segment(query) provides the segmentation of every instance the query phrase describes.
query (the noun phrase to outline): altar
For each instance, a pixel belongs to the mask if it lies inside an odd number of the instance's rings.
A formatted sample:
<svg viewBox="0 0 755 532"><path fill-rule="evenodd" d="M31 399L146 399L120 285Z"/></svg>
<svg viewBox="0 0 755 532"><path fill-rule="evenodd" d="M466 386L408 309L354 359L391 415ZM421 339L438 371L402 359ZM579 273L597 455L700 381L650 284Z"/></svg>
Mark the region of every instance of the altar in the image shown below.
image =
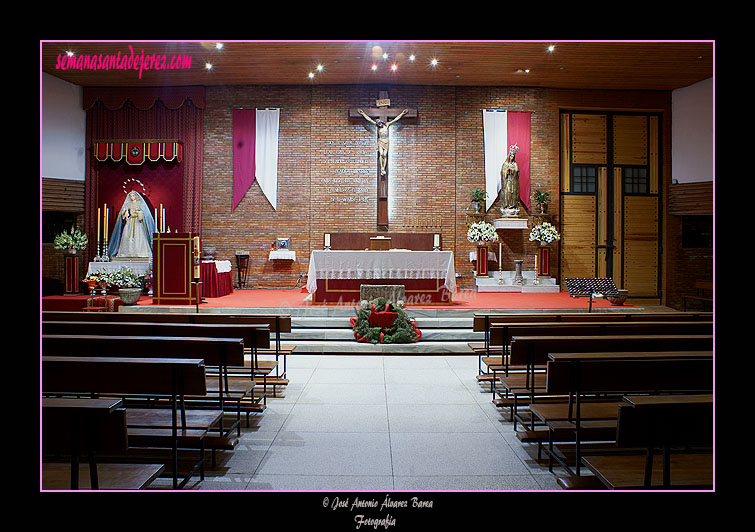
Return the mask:
<svg viewBox="0 0 755 532"><path fill-rule="evenodd" d="M405 286L406 304L450 304L456 289L454 259L452 251L415 251L394 249L381 251L339 250L315 250L311 252L306 290L312 295L312 303L360 304L360 286L364 284L383 285L399 284Z"/></svg>

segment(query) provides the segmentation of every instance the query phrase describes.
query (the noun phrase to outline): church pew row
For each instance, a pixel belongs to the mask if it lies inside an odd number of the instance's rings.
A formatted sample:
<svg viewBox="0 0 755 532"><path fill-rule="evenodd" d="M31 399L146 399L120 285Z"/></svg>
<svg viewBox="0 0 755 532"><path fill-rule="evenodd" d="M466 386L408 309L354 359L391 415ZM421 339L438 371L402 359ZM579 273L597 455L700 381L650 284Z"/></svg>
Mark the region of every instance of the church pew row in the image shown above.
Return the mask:
<svg viewBox="0 0 755 532"><path fill-rule="evenodd" d="M519 406L523 404L531 404L538 398L545 400L553 395L546 393L547 374L537 371L537 367L546 365L549 353L628 352L697 351L713 351L713 335L655 335L639 334L635 335L574 336L514 336L511 341L510 364L526 368L520 373L503 373L497 378L503 389L498 392L503 400L496 400L496 405L509 408L514 430L517 431L517 422L528 423L534 430L534 420L530 415L528 420L520 413Z"/></svg>
<svg viewBox="0 0 755 532"><path fill-rule="evenodd" d="M98 463L98 454L125 454L128 448L126 413L121 399L43 398L42 403L42 417L41 440L43 462L42 467L42 490L100 490L122 490L145 489L166 467L160 464ZM87 456L87 462L81 463L81 456ZM62 461L63 456L69 457L69 461Z"/></svg>
<svg viewBox="0 0 755 532"><path fill-rule="evenodd" d="M293 353L297 345L281 344L281 333L290 333L292 329L291 315L285 314L251 314L243 313L235 314L213 313L165 312L103 312L93 313L73 311L42 311L42 321L73 321L144 322L178 323L227 324L267 324L274 339L273 345L258 348L255 357L247 346L247 353L250 357L249 369L256 375L264 378L263 385L271 385L274 395L278 386L285 386L289 382L286 373L287 356Z"/></svg>
<svg viewBox="0 0 755 532"><path fill-rule="evenodd" d="M683 321L679 322L665 321L639 321L634 320L617 322L568 322L546 323L497 323L490 326L490 338L495 342L503 346L497 356L483 357L488 371L492 375L491 390L497 379L497 375L502 372L507 373L512 370L516 371L524 368L510 365L510 343L512 335L533 336L537 335L548 336L583 336L661 334L665 335L674 334L713 334L713 322L703 321Z"/></svg>
<svg viewBox="0 0 755 532"><path fill-rule="evenodd" d="M165 336L188 337L239 338L243 340L242 362L223 365L222 377L225 381L243 388L256 379L262 380L262 399L264 404L267 390L266 374L260 375L254 372L244 358L243 354L251 353L252 363L256 359L258 350L270 347L270 330L267 324L253 324L143 322L77 321L42 321L42 334L61 335L131 336ZM218 377L222 374L216 370L217 365L208 361L208 374Z"/></svg>
<svg viewBox="0 0 755 532"><path fill-rule="evenodd" d="M483 381L495 380L493 375L482 370L483 357L490 357L492 353L500 352L505 346L499 343L491 342L489 335L491 325L498 323L542 323L565 322L610 322L637 321L713 321L713 312L673 312L611 311L609 312L544 312L522 313L475 313L473 319L473 331L485 333L484 342L472 342L468 344L472 351L478 354L478 380Z"/></svg>
<svg viewBox="0 0 755 532"><path fill-rule="evenodd" d="M214 464L216 450L232 450L238 442L237 438L230 435L235 429L240 436L240 413L261 412L263 407L253 398L254 380L248 377L233 380L227 377L224 368L244 365L243 342L242 338L231 338L155 336L114 336L60 334L41 334L42 356L73 357L112 357L178 359L200 359L203 363L202 371L206 381L201 393L184 392L181 403L190 405L196 418L200 417L200 410L207 411L202 417L202 424L212 421L210 434L204 440L207 447L211 450ZM145 419L144 424L165 422L166 410L157 408L170 399L170 395L150 393L147 397L135 393L125 397L128 406L145 406L141 411L132 411L132 417L137 416ZM215 376L207 375L206 366L214 366L219 368ZM234 414L235 419L230 425L226 426L224 413Z"/></svg>
<svg viewBox="0 0 755 532"><path fill-rule="evenodd" d="M566 395L569 399L561 404L561 412L557 413L553 403L540 404L536 401L530 405L531 413L547 426L548 441L549 471L555 460L571 474L560 480L562 486L574 489L586 485L579 477L583 454L601 454L614 451L617 446L624 448L625 454L637 454L636 447L652 450L658 443L645 441L647 428L621 427L624 403L662 406L664 402L670 405L679 401L691 401L688 395L711 398L713 383L713 352L591 352L583 353L569 352L548 354L546 393L553 396ZM700 427L699 422L688 417L677 419L689 425L686 431L695 438L673 444L712 443L713 426L711 415L707 422ZM603 417L591 417L590 406L596 403L585 403L584 398L602 394L625 396L621 400L605 401ZM586 450L582 450L586 442L597 442ZM649 402L650 396L660 396ZM676 434L682 432L680 423ZM704 481L695 485L708 485ZM636 413L624 414L631 417ZM670 421L664 418L663 423Z"/></svg>
<svg viewBox="0 0 755 532"><path fill-rule="evenodd" d="M156 422L133 422L131 413L150 409L135 409L125 406L128 447L125 453L111 453L99 456L102 461L147 463L152 465L158 458L172 478L173 489L181 489L197 470L204 480L205 436L223 412L215 412L214 421L207 423L208 411L200 411L196 417L194 411L183 408L181 400L185 394L203 395L206 391L205 365L201 359L104 357L41 356L42 397L61 397L134 395L170 397L170 404L166 423L165 409L155 408ZM190 460L189 466L183 473L183 480L179 481L179 456L181 461ZM144 412L143 417L147 417L150 412Z"/></svg>
<svg viewBox="0 0 755 532"><path fill-rule="evenodd" d="M581 461L606 488L624 490L647 489L713 489L713 399L712 394L690 395L634 396L624 398L624 404L619 405L617 420L616 451L582 455ZM583 487L580 482L573 482L573 477L558 478L558 482L565 490Z"/></svg>

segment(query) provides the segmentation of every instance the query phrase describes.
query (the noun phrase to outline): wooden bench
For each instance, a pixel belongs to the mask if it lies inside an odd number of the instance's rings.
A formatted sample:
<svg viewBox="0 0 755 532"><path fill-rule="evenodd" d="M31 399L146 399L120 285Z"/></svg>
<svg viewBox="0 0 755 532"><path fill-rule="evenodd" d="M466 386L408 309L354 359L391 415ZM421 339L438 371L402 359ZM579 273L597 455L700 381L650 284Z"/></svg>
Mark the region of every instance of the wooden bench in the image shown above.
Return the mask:
<svg viewBox="0 0 755 532"><path fill-rule="evenodd" d="M250 361L247 366L255 375L263 378L263 389L270 385L275 396L277 386L284 386L288 384L286 369L287 356L293 353L296 345L284 345L281 341L281 333L291 333L292 325L291 316L286 314L262 314L240 313L230 314L218 313L160 312L114 312L112 313L97 313L94 317L98 320L114 322L131 322L189 323L218 324L224 323L233 324L267 324L274 339L274 344L266 348L259 347L254 355L248 347L246 355L250 355ZM76 320L91 321L90 317L84 313L75 311L42 311L42 321L72 321ZM272 360L260 357L273 356ZM282 372L280 366L282 360Z"/></svg>
<svg viewBox="0 0 755 532"><path fill-rule="evenodd" d="M253 399L252 394L255 384L251 378L234 381L227 378L223 369L227 367L242 366L244 362L242 338L183 337L163 336L109 336L64 334L60 335L42 334L41 341L43 355L58 356L96 357L165 358L177 359L188 358L201 359L206 365L220 368L216 377L208 376L205 368L202 368L207 380L202 394L184 393L184 401L189 402L194 409L206 409L211 419L216 419L216 411L221 412L212 432L205 440L208 448L212 450L212 458L214 465L216 450L233 450L238 440L230 435L234 428L240 436L240 415L242 411L250 412L248 401ZM161 398L153 393L147 398L136 395L127 398L131 406L141 405L148 406L159 405ZM226 428L223 415L226 411L234 413L237 419ZM168 395L162 397L163 402L169 399ZM262 411L256 407L251 411Z"/></svg>
<svg viewBox="0 0 755 532"><path fill-rule="evenodd" d="M503 346L500 356L487 357L485 361L491 374L495 378L497 373L502 372L506 373L512 368L509 364L509 348L510 340L513 335L530 336L538 335L547 336L586 336L634 334L713 334L713 322L703 321L643 321L633 320L616 322L562 322L529 324L525 323L495 323L490 326L490 337L492 341Z"/></svg>
<svg viewBox="0 0 755 532"><path fill-rule="evenodd" d="M127 431L129 450L127 458L136 459L130 452L135 448L170 449L171 456L169 460L174 490L183 487L197 469L204 480L205 436L210 428L205 422L207 411L199 411L201 424L197 423L193 417L194 412L183 408L180 402L183 396L189 394L202 395L206 393L205 365L202 359L41 356L41 380L43 396L115 395L130 394L170 396L169 423L165 423L163 409L154 408L158 420L145 426L131 424L129 413L133 410L126 406ZM182 483L178 481L179 451L199 451L198 456L186 473ZM215 422L222 412L217 412ZM122 461L123 456L117 456L118 461Z"/></svg>
<svg viewBox="0 0 755 532"><path fill-rule="evenodd" d="M523 313L475 313L473 320L473 331L478 332L484 332L484 342L469 342L469 346L478 356L478 381L489 381L494 379L491 373L482 371L482 365L485 361L485 357L495 356L496 352L500 353L504 346L490 342L489 334L491 325L498 323L538 323L571 322L641 321L684 321L689 320L712 321L713 317L712 312L655 312L633 311L620 312L614 310L588 313L584 312L545 312Z"/></svg>
<svg viewBox="0 0 755 532"><path fill-rule="evenodd" d="M552 352L548 355L546 395L566 395L570 398L568 407L569 415L566 419L547 419L536 403L529 406L533 416L539 415L547 423L550 436L557 432L573 435L576 476L580 474L582 446L585 440L611 440L616 430L616 417L618 413L618 403L614 403L614 417L603 417L598 434L585 438L583 431L585 427L582 410L583 398L588 395L607 394L710 393L713 387L713 357L711 352L688 352L668 353L646 352ZM555 453L553 448L556 437L549 438L549 467L554 459L569 470L566 460Z"/></svg>
<svg viewBox="0 0 755 532"><path fill-rule="evenodd" d="M97 463L98 453L125 453L128 447L126 412L120 399L42 398L41 436L42 452L42 490L88 489L123 490L144 489L165 469L163 464ZM89 457L87 463L80 463L80 457L85 454ZM71 456L68 462L57 461L64 455Z"/></svg>
<svg viewBox="0 0 755 532"><path fill-rule="evenodd" d="M503 397L509 400L504 403L497 403L498 406L507 406L511 409L510 418L514 423L514 430L517 430L517 421L527 422L517 413L518 406L524 396L531 404L538 395L546 395L546 373L537 371L537 367L547 364L549 353L640 351L648 352L669 351L713 351L713 335L654 335L638 334L632 335L573 336L512 336L509 363L513 365L525 366L525 370L521 373L501 375L498 379L504 389ZM530 418L530 424L534 430L534 420Z"/></svg>
<svg viewBox="0 0 755 532"><path fill-rule="evenodd" d="M226 363L217 363L205 360L208 366L208 375L216 377L219 382L227 385L225 392L237 395L253 382L255 375L251 372L234 372L234 369L242 369L248 367L243 355L251 351L254 358L257 350L270 347L270 332L267 324L234 324L150 322L70 321L42 321L42 334L64 335L133 336L149 336L201 337L216 338L239 338L243 339L242 356L231 364L225 355ZM263 375L262 406L245 409L248 411L262 411L266 396L265 379ZM245 395L238 397L243 400ZM250 395L254 391L249 389Z"/></svg>
<svg viewBox="0 0 755 532"><path fill-rule="evenodd" d="M698 280L695 284L696 293L693 295L687 295L683 296L683 310L687 312L687 301L700 301L705 309L707 303L713 304L713 280Z"/></svg>
<svg viewBox="0 0 755 532"><path fill-rule="evenodd" d="M713 394L690 395L634 396L624 398L624 402L617 409L616 451L583 455L580 460L606 488L627 490L642 489L713 489ZM572 477L558 479L559 484L567 490L573 487ZM644 450L632 451L633 447Z"/></svg>

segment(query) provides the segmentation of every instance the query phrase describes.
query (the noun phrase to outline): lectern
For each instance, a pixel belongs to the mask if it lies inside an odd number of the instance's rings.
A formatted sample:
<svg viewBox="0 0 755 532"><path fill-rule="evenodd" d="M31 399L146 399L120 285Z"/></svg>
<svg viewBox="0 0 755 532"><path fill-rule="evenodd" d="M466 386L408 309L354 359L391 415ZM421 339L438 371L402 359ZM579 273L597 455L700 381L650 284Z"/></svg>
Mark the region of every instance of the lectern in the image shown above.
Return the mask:
<svg viewBox="0 0 755 532"><path fill-rule="evenodd" d="M194 282L194 268L195 240L193 233L176 232L174 233L155 233L153 237L153 304L162 305L193 305L198 304L197 295L197 286Z"/></svg>

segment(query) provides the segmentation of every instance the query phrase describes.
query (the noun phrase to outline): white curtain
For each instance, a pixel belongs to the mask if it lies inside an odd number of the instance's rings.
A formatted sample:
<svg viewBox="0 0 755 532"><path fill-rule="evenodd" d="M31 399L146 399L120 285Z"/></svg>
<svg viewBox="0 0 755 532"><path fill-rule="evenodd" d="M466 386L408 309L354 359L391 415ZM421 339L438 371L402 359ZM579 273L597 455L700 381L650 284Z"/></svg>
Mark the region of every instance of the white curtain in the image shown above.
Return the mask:
<svg viewBox="0 0 755 532"><path fill-rule="evenodd" d="M484 161L485 167L485 190L488 195L486 199L486 211L490 208L497 198L500 188L500 171L506 157L508 148L507 139L507 112L483 110Z"/></svg>
<svg viewBox="0 0 755 532"><path fill-rule="evenodd" d="M256 110L255 158L256 178L261 189L274 209L277 210L277 178L279 125L280 109Z"/></svg>

